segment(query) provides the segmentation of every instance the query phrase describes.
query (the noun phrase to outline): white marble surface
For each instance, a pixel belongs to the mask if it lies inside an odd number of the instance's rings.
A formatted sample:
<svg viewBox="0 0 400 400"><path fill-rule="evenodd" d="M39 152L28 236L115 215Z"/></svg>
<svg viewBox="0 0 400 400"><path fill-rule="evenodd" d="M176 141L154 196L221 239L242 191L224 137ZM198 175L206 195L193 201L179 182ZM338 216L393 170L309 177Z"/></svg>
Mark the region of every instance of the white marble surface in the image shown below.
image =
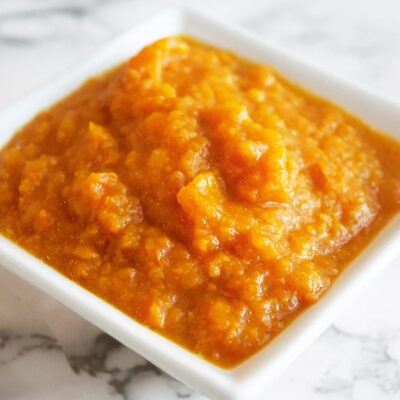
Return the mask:
<svg viewBox="0 0 400 400"><path fill-rule="evenodd" d="M53 400L57 399L136 400L175 400L180 398L205 399L171 378L107 336L12 276L0 270L0 400ZM186 0L185 4L218 14L285 46L295 53L362 82L400 102L400 4L398 0L248 0L244 1ZM289 368L278 381L267 389L262 399L291 400L387 400L400 399L400 260L390 267L336 320L334 325ZM119 32L133 25L145 15L169 4L161 0L0 0L0 109L29 91L82 61L85 57ZM56 322L61 317L64 322L63 329Z"/></svg>

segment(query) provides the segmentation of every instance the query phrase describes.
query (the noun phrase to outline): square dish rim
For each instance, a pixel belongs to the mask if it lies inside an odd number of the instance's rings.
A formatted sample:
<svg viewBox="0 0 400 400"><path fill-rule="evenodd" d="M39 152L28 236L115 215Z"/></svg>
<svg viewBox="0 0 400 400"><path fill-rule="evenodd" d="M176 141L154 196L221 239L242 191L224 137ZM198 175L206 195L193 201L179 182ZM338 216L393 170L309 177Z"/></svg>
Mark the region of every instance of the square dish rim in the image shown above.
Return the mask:
<svg viewBox="0 0 400 400"><path fill-rule="evenodd" d="M224 400L242 400L253 396L260 392L271 382L310 344L327 328L341 308L345 306L379 271L378 265L387 264L400 253L400 216L396 216L340 275L320 300L296 318L287 328L256 354L233 369L223 369L203 359L137 322L27 252L4 237L0 235L0 264L37 287L102 329L171 375L212 398ZM396 129L396 112L400 117L400 105L358 84L304 61L285 50L233 25L182 7L172 7L148 19L110 41L88 61L56 82L33 92L14 105L0 112L0 129L8 132L7 139L0 138L0 146L7 142L17 129L32 118L37 112L59 100L76 88L86 79L109 68L128 57L128 53L124 50L117 54L112 49L124 47L136 34L136 50L162 36L185 34L235 52L241 56L272 65L291 81L340 105L369 123L389 132L398 139L400 134ZM366 105L372 107L372 112L362 113ZM327 95L330 89L335 95Z"/></svg>

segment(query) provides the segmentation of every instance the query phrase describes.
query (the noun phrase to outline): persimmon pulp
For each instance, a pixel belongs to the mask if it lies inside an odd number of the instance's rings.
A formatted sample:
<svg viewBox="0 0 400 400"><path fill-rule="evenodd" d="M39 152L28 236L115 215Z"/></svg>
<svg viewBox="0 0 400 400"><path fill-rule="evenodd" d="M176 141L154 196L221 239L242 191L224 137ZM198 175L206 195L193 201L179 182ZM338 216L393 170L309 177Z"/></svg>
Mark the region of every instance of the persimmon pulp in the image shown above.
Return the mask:
<svg viewBox="0 0 400 400"><path fill-rule="evenodd" d="M319 299L338 275L400 209L400 145L332 104L309 93L290 83L272 68L247 61L233 54L184 37L168 37L148 46L126 63L88 81L66 98L41 113L17 132L0 154L0 232L71 279L112 304L136 320L221 367L233 368L262 348L304 310Z"/></svg>

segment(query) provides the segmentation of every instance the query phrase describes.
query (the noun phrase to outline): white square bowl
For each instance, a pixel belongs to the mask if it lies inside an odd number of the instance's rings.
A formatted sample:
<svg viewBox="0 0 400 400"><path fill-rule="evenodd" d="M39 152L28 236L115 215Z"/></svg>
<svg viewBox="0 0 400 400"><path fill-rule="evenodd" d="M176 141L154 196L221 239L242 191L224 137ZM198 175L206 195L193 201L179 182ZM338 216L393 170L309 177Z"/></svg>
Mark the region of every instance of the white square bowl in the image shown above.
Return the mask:
<svg viewBox="0 0 400 400"><path fill-rule="evenodd" d="M330 325L338 311L369 281L400 253L400 217L396 216L391 222L343 272L319 301L303 313L288 327L261 351L234 369L224 370L198 357L133 320L107 303L68 279L8 240L0 236L0 264L25 280L33 284L150 361L171 375L215 400L239 400L252 399L265 392L266 385L270 382ZM258 62L271 65L291 81L340 105L373 126L400 138L400 106L359 85L322 70L291 55L286 51L238 28L184 9L170 9L140 24L112 41L81 67L48 86L29 95L23 100L0 114L0 146L4 145L18 128L44 109L71 92L88 78L129 58L146 45L162 37L179 34L189 35Z"/></svg>

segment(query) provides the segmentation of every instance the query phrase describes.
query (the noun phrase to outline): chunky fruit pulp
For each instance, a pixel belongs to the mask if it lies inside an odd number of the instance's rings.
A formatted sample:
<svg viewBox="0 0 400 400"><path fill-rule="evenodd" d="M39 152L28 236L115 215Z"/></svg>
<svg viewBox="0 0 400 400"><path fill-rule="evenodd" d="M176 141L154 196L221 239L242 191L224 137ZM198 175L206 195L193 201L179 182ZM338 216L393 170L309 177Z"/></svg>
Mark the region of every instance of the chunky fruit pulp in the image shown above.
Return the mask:
<svg viewBox="0 0 400 400"><path fill-rule="evenodd" d="M170 37L151 44L125 64L90 80L66 98L38 115L18 132L0 154L0 232L67 276L147 326L222 367L234 367L263 347L305 309L318 300L337 276L399 209L400 177L400 145L368 127L336 106L314 96L289 83L271 68L246 61L235 55L183 37Z"/></svg>

